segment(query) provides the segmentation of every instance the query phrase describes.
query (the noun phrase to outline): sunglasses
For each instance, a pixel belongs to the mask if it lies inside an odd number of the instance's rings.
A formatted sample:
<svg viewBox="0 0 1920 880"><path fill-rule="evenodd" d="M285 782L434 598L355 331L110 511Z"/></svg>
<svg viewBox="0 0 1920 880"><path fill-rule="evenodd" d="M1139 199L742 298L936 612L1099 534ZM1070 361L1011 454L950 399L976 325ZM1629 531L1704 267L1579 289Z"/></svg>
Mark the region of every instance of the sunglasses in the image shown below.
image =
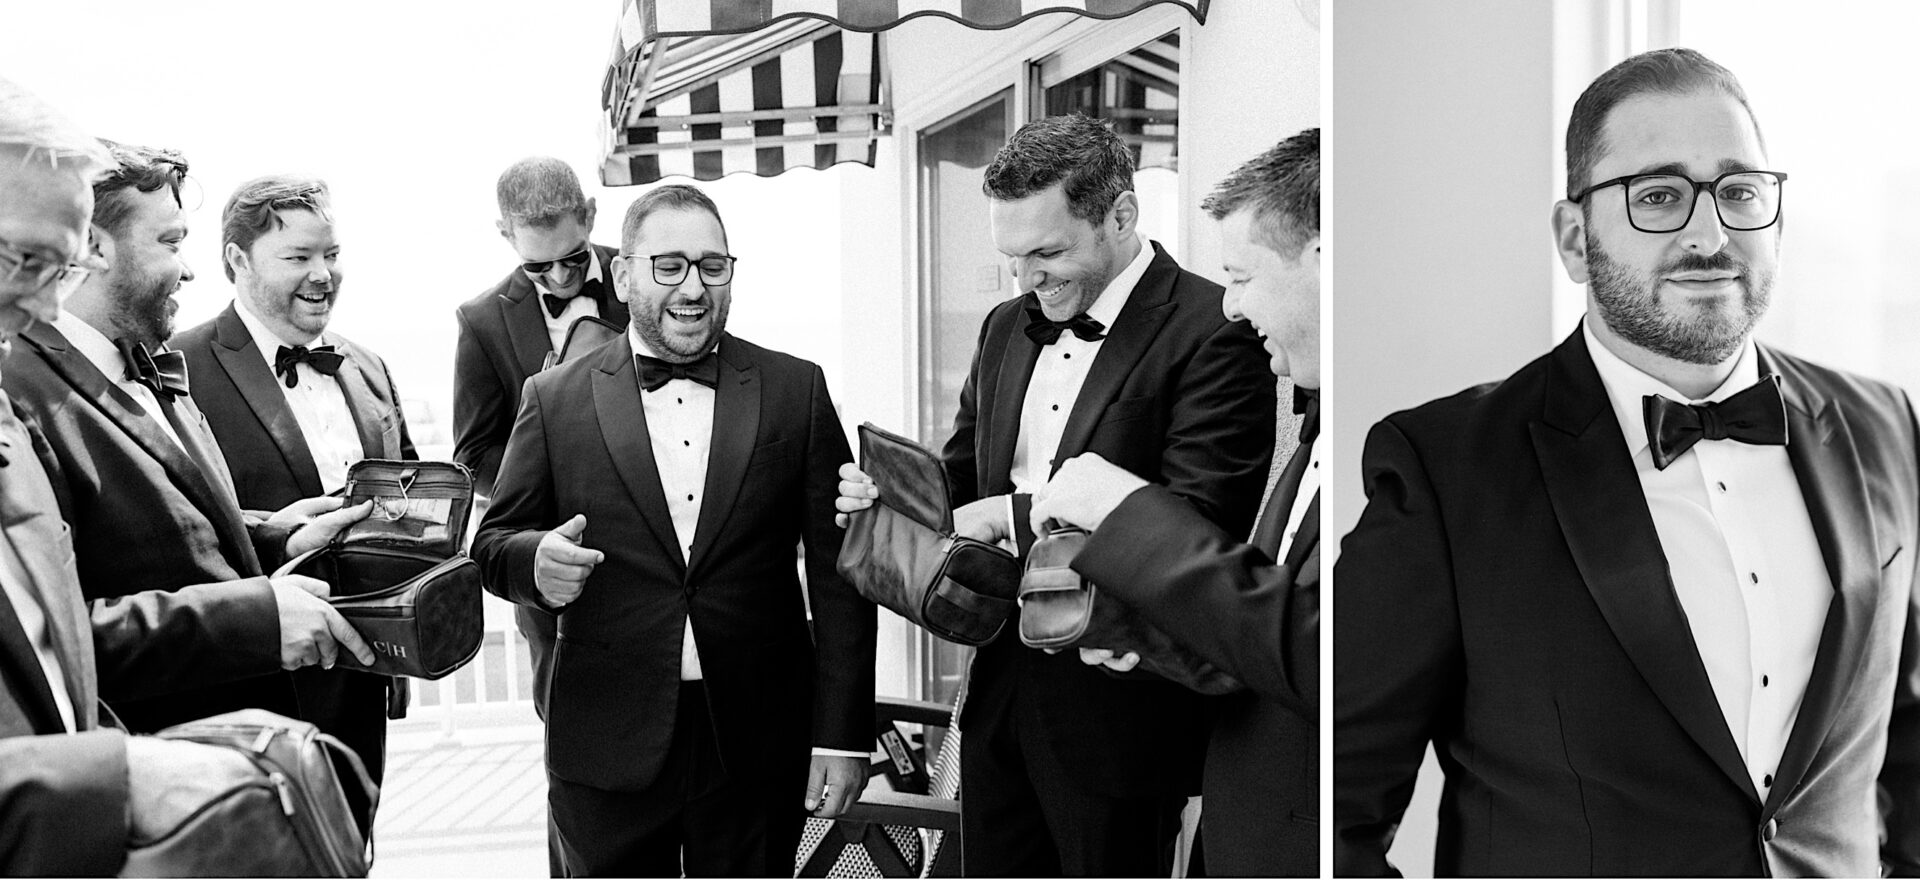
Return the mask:
<svg viewBox="0 0 1920 880"><path fill-rule="evenodd" d="M557 266L569 269L578 269L583 267L591 260L591 247L584 244L580 250L572 254L553 260L523 262L522 266L524 271L531 275L544 275Z"/></svg>

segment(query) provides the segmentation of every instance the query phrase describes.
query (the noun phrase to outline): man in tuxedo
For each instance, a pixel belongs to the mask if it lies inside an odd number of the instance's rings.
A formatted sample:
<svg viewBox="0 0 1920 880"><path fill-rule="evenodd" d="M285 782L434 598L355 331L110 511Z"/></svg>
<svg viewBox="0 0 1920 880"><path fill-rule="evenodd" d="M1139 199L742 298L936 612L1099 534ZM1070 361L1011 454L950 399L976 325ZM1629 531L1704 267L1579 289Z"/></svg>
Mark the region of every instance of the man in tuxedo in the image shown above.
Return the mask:
<svg viewBox="0 0 1920 880"><path fill-rule="evenodd" d="M1914 410L1899 388L1815 365L1751 339L1773 293L1783 221L1782 186L1738 79L1696 51L1669 48L1632 57L1599 76L1577 100L1567 132L1567 196L1553 208L1554 240L1568 275L1587 286L1587 316L1568 340L1506 379L1389 416L1370 431L1362 461L1369 503L1336 564L1335 873L1389 874L1386 856L1429 742L1445 771L1435 869L1439 875L1874 876L1920 872L1920 620L1913 585L1920 512Z"/></svg>
<svg viewBox="0 0 1920 880"><path fill-rule="evenodd" d="M1314 876L1318 875L1319 466L1326 444L1318 433L1319 345L1319 130L1313 128L1281 143L1227 177L1203 205L1222 224L1224 264L1229 280L1223 304L1228 319L1246 321L1264 337L1274 375L1293 379L1297 409L1305 414L1301 442L1270 495L1251 541L1242 543L1167 490L1088 452L1067 461L1035 495L1030 519L1037 533L1049 519L1089 530L1088 543L1070 564L1077 571L1245 685L1246 690L1217 700L1206 757L1201 828L1206 873L1218 876ZM1096 648L1080 650L1081 661L1130 671L1140 657Z"/></svg>
<svg viewBox="0 0 1920 880"><path fill-rule="evenodd" d="M497 284L459 307L454 392L455 460L473 469L479 494L491 496L526 377L538 372L549 353L561 351L568 329L581 317L594 316L625 328L629 312L609 293L610 263L616 250L588 242L595 215L595 200L585 197L575 173L562 161L548 157L528 157L509 167L497 180L498 228L521 262ZM552 616L534 606L520 605L515 610L517 623L531 650L535 709L545 719L547 687L555 628Z"/></svg>
<svg viewBox="0 0 1920 880"><path fill-rule="evenodd" d="M273 511L299 500L343 490L349 467L363 459L416 459L392 378L380 357L327 328L341 285L338 242L325 181L278 174L243 183L229 199L222 214L223 267L237 294L234 302L213 319L176 335L171 343L185 355L192 380L191 393L217 441L242 509ZM376 784L383 778L386 718L403 716L407 692L404 680L347 670L301 669L293 674L301 716L333 734L359 755ZM365 815L368 805L355 802L356 812ZM361 792L349 786L349 797L357 800Z"/></svg>
<svg viewBox="0 0 1920 880"><path fill-rule="evenodd" d="M835 571L841 533L833 526L836 468L852 457L819 366L725 334L734 265L717 207L697 188L677 184L652 190L630 205L613 274L615 292L631 312L630 329L619 340L529 380L504 458L492 505L473 545L490 591L557 616L558 626L546 715L551 844L572 876L790 876L804 816L836 816L861 795L871 746L876 615ZM804 548L806 593L796 572L795 545Z"/></svg>
<svg viewBox="0 0 1920 880"><path fill-rule="evenodd" d="M130 736L103 724L98 707L93 635L73 562L73 545L59 516L53 489L33 450L33 441L4 394L0 392L0 876L108 876L121 870L129 839L151 839L182 817L167 808L199 802L194 798L253 770L240 753L212 746ZM0 78L0 353L23 328L56 315L60 296L86 276L88 222L94 205L90 184L114 164L106 149L36 98Z"/></svg>
<svg viewBox="0 0 1920 880"><path fill-rule="evenodd" d="M81 586L91 603L101 691L130 730L143 732L237 708L262 708L297 717L298 703L289 671L306 665L373 661L371 649L324 600L329 586L310 577L262 575L285 559L326 543L336 532L367 514L370 504L340 510L337 498L296 502L265 518L242 514L217 445L187 393L183 357L160 347L171 331L175 292L193 276L178 252L187 230L177 197L187 164L176 152L114 145L118 166L94 185L93 255L102 268L87 275L52 320L22 332L0 382L31 431L71 534Z"/></svg>
<svg viewBox="0 0 1920 880"><path fill-rule="evenodd" d="M1133 159L1125 142L1097 120L1077 115L1036 120L1016 132L985 172L993 239L1024 293L990 311L943 456L955 499L955 531L980 540L1012 542L1023 553L1032 543L1030 495L1048 481L1057 463L1089 451L1169 491L1228 534L1245 534L1257 512L1274 445L1275 383L1255 332L1223 316L1221 287L1187 271L1139 234ZM1178 685L1138 672L1119 677L1083 665L1071 654L1050 655L1019 643L1016 619L975 655L961 722L965 870L974 876L1167 875L1186 799L1199 791L1209 701ZM868 507L879 490L851 464L842 471L840 510Z"/></svg>

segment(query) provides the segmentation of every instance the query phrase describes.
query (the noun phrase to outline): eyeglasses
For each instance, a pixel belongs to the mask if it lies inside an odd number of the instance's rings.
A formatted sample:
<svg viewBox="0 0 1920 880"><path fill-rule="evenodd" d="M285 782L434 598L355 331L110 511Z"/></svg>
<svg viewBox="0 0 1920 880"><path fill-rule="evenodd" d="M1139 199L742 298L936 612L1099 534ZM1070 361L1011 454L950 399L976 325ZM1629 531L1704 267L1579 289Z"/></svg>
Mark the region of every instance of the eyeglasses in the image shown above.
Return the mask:
<svg viewBox="0 0 1920 880"><path fill-rule="evenodd" d="M643 257L651 262L653 279L656 283L666 286L675 286L683 283L691 270L697 267L702 285L708 287L724 285L730 282L738 258L728 255L715 255L693 260L681 254L660 254ZM621 255L617 260L640 259L642 255Z"/></svg>
<svg viewBox="0 0 1920 880"><path fill-rule="evenodd" d="M78 287L90 273L89 267L75 263L66 263L22 250L0 240L0 283L25 285L27 294L36 293L51 283L59 283L62 293Z"/></svg>
<svg viewBox="0 0 1920 880"><path fill-rule="evenodd" d="M1700 191L1711 192L1720 223L1728 230L1753 231L1772 226L1779 219L1785 173L1766 171L1737 171L1723 174L1711 181L1695 181L1685 176L1670 174L1647 174L1623 176L1592 185L1569 199L1577 203L1596 190L1615 185L1622 185L1630 223L1639 231L1650 233L1669 233L1685 228L1690 222Z"/></svg>
<svg viewBox="0 0 1920 880"><path fill-rule="evenodd" d="M590 245L583 244L580 250L572 254L553 260L523 262L522 266L524 271L531 275L544 275L557 266L569 269L578 269L584 267L591 258L591 249Z"/></svg>

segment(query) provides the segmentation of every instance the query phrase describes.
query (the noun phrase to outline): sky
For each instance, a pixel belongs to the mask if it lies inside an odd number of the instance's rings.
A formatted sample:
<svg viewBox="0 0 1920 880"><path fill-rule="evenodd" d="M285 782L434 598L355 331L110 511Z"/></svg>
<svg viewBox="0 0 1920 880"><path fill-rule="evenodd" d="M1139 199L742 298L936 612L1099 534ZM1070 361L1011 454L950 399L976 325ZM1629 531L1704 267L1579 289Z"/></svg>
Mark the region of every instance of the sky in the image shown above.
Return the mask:
<svg viewBox="0 0 1920 880"><path fill-rule="evenodd" d="M429 447L450 443L455 307L497 283L517 261L495 228L494 182L503 168L525 155L553 155L572 164L598 206L594 240L617 247L622 211L645 187L600 188L597 177L604 126L599 94L620 8L619 1L339 0L327 4L210 0L166 4L123 0L62 0L10 5L0 35L0 74L37 93L98 137L182 150L190 161L188 262L197 276L178 293L180 330L214 317L234 296L218 260L219 210L238 183L264 174L294 172L320 176L332 187L341 246L341 297L330 328L380 353L396 377L415 438ZM739 262L729 329L740 336L819 362L832 386L841 372L839 209L841 175L875 173L857 165L823 171L800 169L771 179L740 175L701 185L720 205Z"/></svg>

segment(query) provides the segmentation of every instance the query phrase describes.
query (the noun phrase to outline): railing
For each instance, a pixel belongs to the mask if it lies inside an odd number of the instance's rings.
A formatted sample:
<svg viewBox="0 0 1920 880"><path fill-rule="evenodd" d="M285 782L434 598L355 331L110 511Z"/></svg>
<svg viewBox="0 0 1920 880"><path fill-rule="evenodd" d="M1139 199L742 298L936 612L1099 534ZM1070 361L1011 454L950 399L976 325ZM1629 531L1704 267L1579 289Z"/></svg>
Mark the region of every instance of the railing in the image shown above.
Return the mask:
<svg viewBox="0 0 1920 880"><path fill-rule="evenodd" d="M444 737L455 738L462 724L483 724L533 719L531 658L526 642L517 629L511 606L490 596L486 600L485 628L480 650L472 660L452 674L435 682L408 678L412 700L407 719L418 722L437 721Z"/></svg>

